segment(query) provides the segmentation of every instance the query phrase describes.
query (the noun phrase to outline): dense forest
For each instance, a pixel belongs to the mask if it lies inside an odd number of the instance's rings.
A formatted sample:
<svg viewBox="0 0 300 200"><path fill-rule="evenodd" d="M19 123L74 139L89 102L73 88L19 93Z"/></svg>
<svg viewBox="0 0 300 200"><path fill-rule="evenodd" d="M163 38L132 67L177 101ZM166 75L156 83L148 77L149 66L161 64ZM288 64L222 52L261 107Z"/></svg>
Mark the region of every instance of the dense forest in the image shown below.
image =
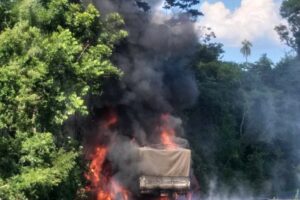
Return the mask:
<svg viewBox="0 0 300 200"><path fill-rule="evenodd" d="M139 146L157 142L157 123L166 119L159 116L168 112L177 135L186 138L192 151L193 171L201 198L206 198L212 193L229 196L242 194L257 197L291 197L300 187L300 9L300 0L284 0L281 6L281 15L288 23L274 27L283 42L294 51L275 63L265 54L253 64L246 59L251 53L251 43L246 40L241 45L241 52L245 57L245 63L226 62L221 59L223 53L222 44L214 42L214 32L208 32L199 37L194 33L193 23L204 14L193 8L201 2L197 0L164 0L164 8L169 15L160 21L153 22L155 8L160 1L106 0L83 1L77 0L0 0L0 200L93 199L87 186L91 180L86 175L91 161L89 157L95 146L110 144L110 149L105 162L112 161L112 171L123 185L128 186L134 177L129 175L133 167L130 143L134 139ZM108 134L114 134L115 142L107 142L113 138Z"/></svg>

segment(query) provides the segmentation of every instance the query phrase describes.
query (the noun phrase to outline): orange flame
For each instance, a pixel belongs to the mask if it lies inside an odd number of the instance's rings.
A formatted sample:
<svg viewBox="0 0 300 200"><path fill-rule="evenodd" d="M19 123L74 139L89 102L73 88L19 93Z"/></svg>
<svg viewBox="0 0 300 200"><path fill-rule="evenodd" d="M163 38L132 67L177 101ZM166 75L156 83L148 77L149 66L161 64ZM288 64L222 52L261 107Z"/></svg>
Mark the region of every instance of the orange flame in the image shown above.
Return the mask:
<svg viewBox="0 0 300 200"><path fill-rule="evenodd" d="M108 114L108 117L107 115L104 123L102 126L102 128L107 129L108 129L112 126L116 124L118 122L118 118L116 114L112 111L110 111L112 112Z"/></svg>
<svg viewBox="0 0 300 200"><path fill-rule="evenodd" d="M107 148L101 147L97 147L94 154L92 156L92 160L89 167L89 172L90 173L86 174L87 181L88 179L91 183L91 186L94 187L98 187L99 184L101 179L100 175L102 171L102 166L105 160L107 152Z"/></svg>
<svg viewBox="0 0 300 200"><path fill-rule="evenodd" d="M86 191L94 195L92 199L99 200L116 200L114 199L128 200L129 198L130 192L123 187L115 180L111 177L111 173L107 170L106 159L108 151L108 147L104 146L105 145L101 145L96 147L93 152L90 156L91 161L89 167L89 171L85 175L86 179L90 182L90 186L86 187ZM110 113L107 117L105 121L101 126L102 130L107 130L112 126L117 123L118 119L114 113Z"/></svg>
<svg viewBox="0 0 300 200"><path fill-rule="evenodd" d="M173 140L174 134L173 136L172 132L165 130L164 129L161 133L161 143L168 149L174 149L178 146L177 145Z"/></svg>
<svg viewBox="0 0 300 200"><path fill-rule="evenodd" d="M123 187L115 180L107 175L103 172L104 162L105 161L108 150L108 149L109 148L100 146L101 147L97 147L93 155L91 156L92 158L89 168L89 172L85 175L87 179L91 182L91 186L87 187L87 191L94 193L96 197L95 196L96 200L113 200L117 198L117 195L120 199L124 200L128 200L129 198L130 192L128 191Z"/></svg>
<svg viewBox="0 0 300 200"><path fill-rule="evenodd" d="M174 149L178 147L178 145L174 142L175 132L173 128L169 126L169 114L163 114L161 117L162 124L160 128L161 129L160 138L162 144L168 149Z"/></svg>

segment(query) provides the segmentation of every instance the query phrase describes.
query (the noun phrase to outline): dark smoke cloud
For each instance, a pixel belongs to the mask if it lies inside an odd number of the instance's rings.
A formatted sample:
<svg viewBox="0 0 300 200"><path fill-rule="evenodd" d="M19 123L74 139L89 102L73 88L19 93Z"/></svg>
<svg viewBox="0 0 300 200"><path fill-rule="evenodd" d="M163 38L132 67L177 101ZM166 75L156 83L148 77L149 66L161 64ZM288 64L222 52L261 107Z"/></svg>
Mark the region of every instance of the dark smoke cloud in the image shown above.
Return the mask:
<svg viewBox="0 0 300 200"><path fill-rule="evenodd" d="M195 79L189 68L189 63L190 59L194 54L198 40L194 30L194 25L188 18L183 15L172 16L166 13L166 20L159 18L157 22L155 16L159 11L157 10L162 1L157 0L148 2L151 8L149 11L145 12L141 9L139 9L135 0L94 0L93 2L102 14L108 14L114 12L120 13L124 18L127 30L129 34L128 38L117 47L113 59L114 63L125 73L120 82L116 83L114 88L111 83L106 87L100 100L96 99L90 102L93 106L100 107L107 105L117 107L124 120L127 120L126 126L136 130L131 133L142 132L141 138L147 135L151 135L157 125L158 116L163 113L178 113L183 109L193 104L198 96L198 92Z"/></svg>
<svg viewBox="0 0 300 200"><path fill-rule="evenodd" d="M85 149L87 156L98 145L106 145L110 148L107 158L111 163L114 177L133 192L137 193L137 182L138 178L137 163L137 157L136 146L153 145L160 143L159 138L162 114L171 113L168 122L168 126L176 130L176 141L180 146L188 147L187 141L183 139L184 133L182 126L182 121L179 116L182 110L192 105L198 97L198 92L195 78L190 69L190 58L194 55L198 41L193 24L187 16L167 13L164 18L159 7L161 0L148 1L151 9L146 12L137 6L136 0L93 0L92 2L99 10L102 16L115 12L119 13L124 19L129 36L116 47L112 59L115 65L123 71L121 80L113 79L104 81L102 96L89 96L87 102L91 115L83 119L79 117L71 122L84 142ZM103 128L106 118L113 115L119 116L117 124L108 128Z"/></svg>

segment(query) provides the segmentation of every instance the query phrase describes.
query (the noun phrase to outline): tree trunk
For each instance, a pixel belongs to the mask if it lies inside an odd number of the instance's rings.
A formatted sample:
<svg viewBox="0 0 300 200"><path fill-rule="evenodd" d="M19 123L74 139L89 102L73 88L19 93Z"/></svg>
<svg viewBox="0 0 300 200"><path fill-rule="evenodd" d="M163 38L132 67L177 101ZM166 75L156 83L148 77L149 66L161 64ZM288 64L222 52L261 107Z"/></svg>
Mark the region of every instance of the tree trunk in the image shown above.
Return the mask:
<svg viewBox="0 0 300 200"><path fill-rule="evenodd" d="M246 112L245 108L244 107L242 118L240 125L240 129L239 133L240 131L240 136L242 136L243 132L244 125Z"/></svg>

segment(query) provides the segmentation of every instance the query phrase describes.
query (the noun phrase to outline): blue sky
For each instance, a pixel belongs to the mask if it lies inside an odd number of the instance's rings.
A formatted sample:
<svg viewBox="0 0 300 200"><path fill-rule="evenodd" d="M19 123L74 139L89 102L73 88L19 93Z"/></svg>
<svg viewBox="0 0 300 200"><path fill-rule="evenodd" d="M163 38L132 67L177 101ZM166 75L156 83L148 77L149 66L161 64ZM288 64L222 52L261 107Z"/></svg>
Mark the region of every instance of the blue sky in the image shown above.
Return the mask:
<svg viewBox="0 0 300 200"><path fill-rule="evenodd" d="M276 64L285 54L289 52L289 48L281 43L277 34L274 30L275 26L281 23L285 23L279 13L280 4L282 0L222 0L224 1L216 0L203 0L199 8L204 12L205 16L199 19L198 23L199 27L204 26L211 27L216 34L217 37L216 41L224 44L225 53L223 56L223 60L229 61L244 62L244 59L240 52L241 42L243 39L247 39L252 42L253 46L252 50L252 54L248 59L253 62L257 61L262 54L266 53Z"/></svg>
<svg viewBox="0 0 300 200"><path fill-rule="evenodd" d="M226 6L227 7L232 10L233 10L238 7L240 6L241 0L224 0L222 1ZM219 2L221 0L208 0L208 2L213 3Z"/></svg>

